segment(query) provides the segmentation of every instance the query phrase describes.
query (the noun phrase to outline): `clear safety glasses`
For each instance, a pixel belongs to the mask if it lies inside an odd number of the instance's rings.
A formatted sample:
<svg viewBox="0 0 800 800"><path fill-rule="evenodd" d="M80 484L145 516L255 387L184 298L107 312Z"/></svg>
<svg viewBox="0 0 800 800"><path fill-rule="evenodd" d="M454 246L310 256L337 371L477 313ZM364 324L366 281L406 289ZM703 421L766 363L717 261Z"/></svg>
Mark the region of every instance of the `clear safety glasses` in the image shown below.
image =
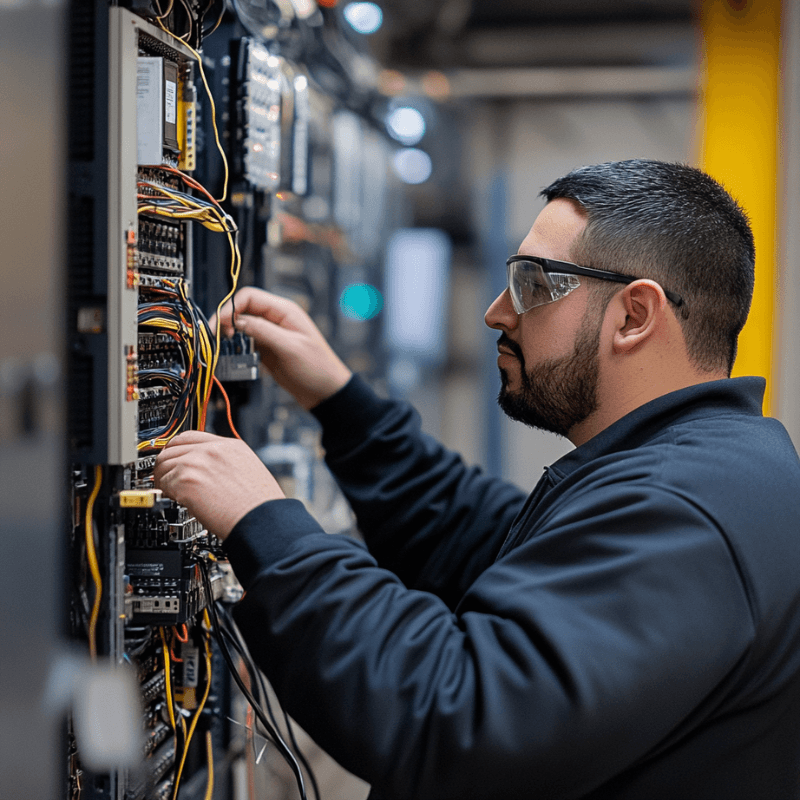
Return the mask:
<svg viewBox="0 0 800 800"><path fill-rule="evenodd" d="M566 296L580 285L579 276L628 284L636 280L636 277L613 272L580 266L569 262L524 255L513 255L507 261L508 288L515 311L520 315L537 306L553 302ZM677 306L681 306L683 302L682 296L664 289L665 297Z"/></svg>

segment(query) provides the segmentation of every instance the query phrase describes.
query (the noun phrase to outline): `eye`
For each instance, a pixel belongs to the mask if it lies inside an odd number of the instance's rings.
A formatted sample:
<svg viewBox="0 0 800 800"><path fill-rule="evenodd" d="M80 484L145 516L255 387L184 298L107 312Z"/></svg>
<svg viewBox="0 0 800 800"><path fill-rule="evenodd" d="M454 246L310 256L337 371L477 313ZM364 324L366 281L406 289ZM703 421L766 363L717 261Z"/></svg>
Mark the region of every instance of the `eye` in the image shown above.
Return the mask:
<svg viewBox="0 0 800 800"><path fill-rule="evenodd" d="M522 286L522 292L525 297L532 301L537 301L537 304L550 299L550 291L548 287L542 283L534 279L530 278L525 280Z"/></svg>
<svg viewBox="0 0 800 800"><path fill-rule="evenodd" d="M550 276L552 283L552 287L550 291L553 300L559 299L567 295L581 284L577 276L564 274L551 273Z"/></svg>

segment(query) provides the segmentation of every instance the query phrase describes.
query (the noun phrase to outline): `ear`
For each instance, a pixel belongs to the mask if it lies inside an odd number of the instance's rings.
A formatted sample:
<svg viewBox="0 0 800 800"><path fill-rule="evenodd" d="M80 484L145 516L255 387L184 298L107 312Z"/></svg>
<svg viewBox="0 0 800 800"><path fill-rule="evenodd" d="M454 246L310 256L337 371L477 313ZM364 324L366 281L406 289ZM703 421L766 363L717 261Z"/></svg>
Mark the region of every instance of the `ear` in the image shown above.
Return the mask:
<svg viewBox="0 0 800 800"><path fill-rule="evenodd" d="M625 314L624 322L614 331L613 346L615 353L624 354L632 352L654 335L662 322L667 303L667 299L660 285L652 280L639 279L626 286L618 296L623 306Z"/></svg>

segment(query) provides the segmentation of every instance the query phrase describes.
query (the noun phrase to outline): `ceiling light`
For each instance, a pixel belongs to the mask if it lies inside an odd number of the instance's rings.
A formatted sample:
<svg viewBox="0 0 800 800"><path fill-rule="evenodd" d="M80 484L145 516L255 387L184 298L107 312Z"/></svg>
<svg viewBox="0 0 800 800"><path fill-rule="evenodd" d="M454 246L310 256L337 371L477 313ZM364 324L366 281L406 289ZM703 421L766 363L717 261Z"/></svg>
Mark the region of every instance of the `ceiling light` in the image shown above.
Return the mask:
<svg viewBox="0 0 800 800"><path fill-rule="evenodd" d="M364 34L370 34L375 32L381 27L383 19L383 13L379 6L371 2L352 2L344 7L343 14L347 22L358 32Z"/></svg>
<svg viewBox="0 0 800 800"><path fill-rule="evenodd" d="M395 139L406 145L413 145L419 142L425 134L426 124L423 115L416 109L412 107L400 107L393 110L388 116L387 125L389 132Z"/></svg>
<svg viewBox="0 0 800 800"><path fill-rule="evenodd" d="M432 175L432 162L430 156L422 150L415 148L407 147L397 151L393 158L393 165L397 174L403 182L410 184L420 184L424 182Z"/></svg>

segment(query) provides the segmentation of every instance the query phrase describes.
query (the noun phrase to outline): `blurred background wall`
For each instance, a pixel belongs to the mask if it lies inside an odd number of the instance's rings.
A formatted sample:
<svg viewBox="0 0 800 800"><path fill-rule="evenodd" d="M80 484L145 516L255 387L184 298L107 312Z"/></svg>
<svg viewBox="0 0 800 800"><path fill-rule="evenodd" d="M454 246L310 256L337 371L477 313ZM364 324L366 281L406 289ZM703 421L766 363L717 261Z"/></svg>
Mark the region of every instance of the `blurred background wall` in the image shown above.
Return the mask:
<svg viewBox="0 0 800 800"><path fill-rule="evenodd" d="M796 398L798 386L796 241L797 147L797 3L724 0L649 2L532 2L462 3L452 0L412 11L386 8L404 19L403 33L375 33L374 52L389 65L382 75L388 90L424 112L429 126L418 146L432 155L432 177L412 190L415 224L444 229L454 242L448 315L450 335L447 355L422 374L409 392L429 428L471 460L526 487L537 480L540 468L571 448L564 440L511 423L497 410L496 334L483 329L482 313L504 286L503 260L517 249L542 205L538 192L555 178L580 165L636 157L681 161L705 168L738 198L751 217L758 250L756 288L751 318L741 338L735 374L761 374L769 380L765 411L782 418L797 442L800 432Z"/></svg>

